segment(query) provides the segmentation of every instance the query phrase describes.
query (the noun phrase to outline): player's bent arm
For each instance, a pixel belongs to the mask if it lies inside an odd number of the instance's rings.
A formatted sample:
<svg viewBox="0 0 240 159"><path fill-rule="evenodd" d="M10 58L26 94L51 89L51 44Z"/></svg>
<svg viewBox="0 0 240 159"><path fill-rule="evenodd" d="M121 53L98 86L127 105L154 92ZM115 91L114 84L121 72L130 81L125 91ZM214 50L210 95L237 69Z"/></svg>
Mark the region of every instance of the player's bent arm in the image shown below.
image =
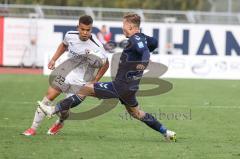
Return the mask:
<svg viewBox="0 0 240 159"><path fill-rule="evenodd" d="M55 62L67 49L67 45L66 45L62 42L58 47L56 51L50 61L48 65L49 70L50 69L54 69L55 63Z"/></svg>
<svg viewBox="0 0 240 159"><path fill-rule="evenodd" d="M104 65L99 69L97 74L95 78L95 79L88 83L83 87L79 90L81 91L77 93L79 97L84 98L87 96L95 96L95 93L93 83L98 82L107 70L109 67L109 63L108 59L107 59Z"/></svg>
<svg viewBox="0 0 240 159"><path fill-rule="evenodd" d="M104 65L99 69L97 74L95 78L92 82L93 83L99 81L108 69L109 67L109 63L108 59L107 59Z"/></svg>
<svg viewBox="0 0 240 159"><path fill-rule="evenodd" d="M152 37L146 36L147 40L147 46L150 52L154 51L158 46L158 40Z"/></svg>

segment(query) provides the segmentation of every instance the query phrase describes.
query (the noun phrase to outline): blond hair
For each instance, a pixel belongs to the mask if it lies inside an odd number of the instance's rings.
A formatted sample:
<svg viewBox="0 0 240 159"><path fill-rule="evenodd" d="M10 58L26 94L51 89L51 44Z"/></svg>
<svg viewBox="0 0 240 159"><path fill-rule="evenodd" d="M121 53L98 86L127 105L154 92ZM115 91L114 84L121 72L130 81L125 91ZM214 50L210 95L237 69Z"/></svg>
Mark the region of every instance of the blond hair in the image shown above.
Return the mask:
<svg viewBox="0 0 240 159"><path fill-rule="evenodd" d="M123 18L128 22L134 24L134 26L138 27L139 28L140 27L141 19L141 18L138 14L134 13L127 13L126 16L125 14Z"/></svg>

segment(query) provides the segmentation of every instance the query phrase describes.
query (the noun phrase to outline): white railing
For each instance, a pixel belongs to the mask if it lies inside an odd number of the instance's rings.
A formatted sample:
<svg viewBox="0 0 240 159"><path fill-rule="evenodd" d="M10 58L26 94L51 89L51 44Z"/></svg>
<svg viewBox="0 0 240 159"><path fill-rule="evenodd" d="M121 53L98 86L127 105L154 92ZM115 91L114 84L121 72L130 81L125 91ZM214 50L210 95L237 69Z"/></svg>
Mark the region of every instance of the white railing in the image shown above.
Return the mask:
<svg viewBox="0 0 240 159"><path fill-rule="evenodd" d="M144 21L151 22L156 22L179 23L193 23L216 24L240 24L240 13L218 12L210 12L188 11L180 11L158 10L154 10L132 9L108 8L73 7L53 6L28 5L3 4L0 4L0 16L11 17L29 17L33 14L40 18L59 19L73 19L78 17L83 14L87 14L91 15L94 19L106 21L107 20L114 21L118 21L122 20L123 15L128 12L135 12L139 13Z"/></svg>

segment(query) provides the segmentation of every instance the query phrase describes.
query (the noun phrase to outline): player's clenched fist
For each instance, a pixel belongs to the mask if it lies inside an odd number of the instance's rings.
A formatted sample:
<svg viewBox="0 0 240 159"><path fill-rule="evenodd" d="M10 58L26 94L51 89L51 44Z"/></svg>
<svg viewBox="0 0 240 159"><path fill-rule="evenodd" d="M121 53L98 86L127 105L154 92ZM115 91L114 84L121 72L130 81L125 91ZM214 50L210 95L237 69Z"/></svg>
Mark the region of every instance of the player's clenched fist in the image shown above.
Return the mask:
<svg viewBox="0 0 240 159"><path fill-rule="evenodd" d="M52 70L55 69L55 61L54 60L50 60L49 64L48 65L48 69Z"/></svg>

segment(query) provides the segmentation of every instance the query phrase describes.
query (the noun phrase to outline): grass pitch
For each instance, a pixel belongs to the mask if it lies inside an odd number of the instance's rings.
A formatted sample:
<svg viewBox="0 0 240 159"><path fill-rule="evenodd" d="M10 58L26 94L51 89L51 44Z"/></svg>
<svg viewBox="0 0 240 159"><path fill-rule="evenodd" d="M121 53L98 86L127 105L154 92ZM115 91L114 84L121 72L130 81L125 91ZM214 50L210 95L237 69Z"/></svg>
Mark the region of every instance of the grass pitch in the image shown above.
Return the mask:
<svg viewBox="0 0 240 159"><path fill-rule="evenodd" d="M240 114L240 81L208 80L201 80L169 79L168 81L172 82L174 87L170 92L159 96L145 97L139 97L138 100L144 110L155 115L169 128L177 132L177 143L169 143L164 141L163 137L140 122L132 119L126 114L124 108L120 104L111 111L95 118L88 120L66 121L65 126L62 132L55 136L47 136L46 133L48 129L56 119L44 120L35 137L27 137L18 135L30 126L36 106L36 101L42 98L48 86L48 81L47 77L39 75L0 75L0 159L43 159L57 159L61 158L76 159L126 159L130 158L145 159L149 158L156 159L160 158L169 159L177 158L184 159L232 159L240 157L240 139L238 139ZM89 98L79 107L72 111L79 112L91 109L98 100ZM143 88L148 89L149 85Z"/></svg>

